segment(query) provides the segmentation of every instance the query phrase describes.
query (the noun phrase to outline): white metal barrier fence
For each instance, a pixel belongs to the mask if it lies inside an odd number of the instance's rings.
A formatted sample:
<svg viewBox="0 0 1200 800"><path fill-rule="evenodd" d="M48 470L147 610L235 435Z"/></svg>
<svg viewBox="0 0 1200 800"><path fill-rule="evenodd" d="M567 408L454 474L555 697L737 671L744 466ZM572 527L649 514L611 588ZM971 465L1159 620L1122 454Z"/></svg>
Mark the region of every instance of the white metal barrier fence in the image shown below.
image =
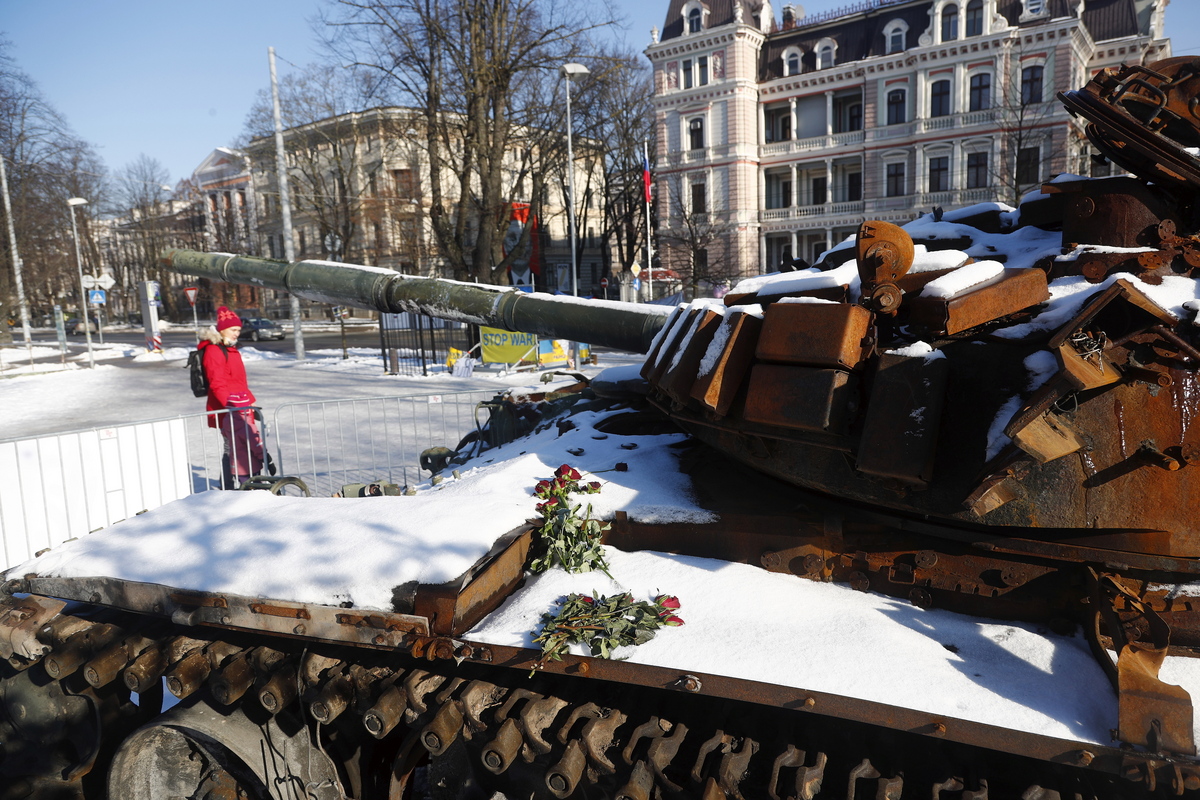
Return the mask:
<svg viewBox="0 0 1200 800"><path fill-rule="evenodd" d="M487 413L477 406L496 397L497 390L285 404L276 410L271 430L280 474L302 478L314 496L330 496L347 484L385 482L405 486L429 477L429 472L422 472L419 460L422 450L440 446L454 449L466 435L476 430L476 412L482 425L487 422Z"/></svg>
<svg viewBox="0 0 1200 800"><path fill-rule="evenodd" d="M239 453L267 453L264 427L260 424L261 446L248 442L234 447L232 466L226 455L226 444L218 429L207 426L210 415L222 421L232 421L232 411L218 411L42 436L0 441L0 556L5 567L19 564L39 551L196 492L227 486L239 474L254 470Z"/></svg>

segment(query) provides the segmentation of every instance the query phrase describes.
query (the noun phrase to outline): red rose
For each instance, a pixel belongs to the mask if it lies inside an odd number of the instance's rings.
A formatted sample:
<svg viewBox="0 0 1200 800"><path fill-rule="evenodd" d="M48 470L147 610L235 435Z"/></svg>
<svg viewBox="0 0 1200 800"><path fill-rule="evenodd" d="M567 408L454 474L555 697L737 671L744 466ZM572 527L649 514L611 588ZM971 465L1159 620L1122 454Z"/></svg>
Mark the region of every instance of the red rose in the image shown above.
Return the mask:
<svg viewBox="0 0 1200 800"><path fill-rule="evenodd" d="M547 496L552 486L551 481L543 480L536 484L534 492L535 496L543 497Z"/></svg>
<svg viewBox="0 0 1200 800"><path fill-rule="evenodd" d="M590 493L598 493L601 489L601 484L597 481L592 481L587 484L586 489Z"/></svg>
<svg viewBox="0 0 1200 800"><path fill-rule="evenodd" d="M677 597L668 595L660 595L655 599L656 604L665 609L674 610L680 609L681 605Z"/></svg>
<svg viewBox="0 0 1200 800"><path fill-rule="evenodd" d="M580 473L568 464L562 464L556 471L556 477L563 478L573 481L578 481L581 477Z"/></svg>
<svg viewBox="0 0 1200 800"><path fill-rule="evenodd" d="M552 497L545 502L537 505L537 509L539 512L546 513L554 510L556 506L558 506L560 502L558 498L554 498Z"/></svg>
<svg viewBox="0 0 1200 800"><path fill-rule="evenodd" d="M588 604L594 604L594 599L590 596L580 596L579 599Z"/></svg>
<svg viewBox="0 0 1200 800"><path fill-rule="evenodd" d="M668 626L681 626L685 623L682 619L675 615L671 615L664 618L664 624Z"/></svg>

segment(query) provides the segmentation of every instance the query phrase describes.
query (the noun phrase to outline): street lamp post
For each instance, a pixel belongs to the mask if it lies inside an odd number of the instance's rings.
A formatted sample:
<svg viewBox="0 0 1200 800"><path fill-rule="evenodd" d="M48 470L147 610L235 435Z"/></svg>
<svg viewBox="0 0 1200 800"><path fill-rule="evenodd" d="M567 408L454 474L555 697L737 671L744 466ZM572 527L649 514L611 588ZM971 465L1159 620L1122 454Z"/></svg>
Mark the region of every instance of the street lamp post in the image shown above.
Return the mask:
<svg viewBox="0 0 1200 800"><path fill-rule="evenodd" d="M82 263L76 222L75 207L87 204L87 200L80 197L74 197L67 200L70 211L76 259L79 277L80 295L80 305L87 345L90 368L94 368L95 364L90 331L90 319L87 311L86 292L83 281Z"/></svg>
<svg viewBox="0 0 1200 800"><path fill-rule="evenodd" d="M574 182L574 169L572 141L571 92L571 85L575 77L581 77L590 73L588 68L582 64L574 63L565 63L560 68L560 73L566 80L567 150L568 162L567 166L568 184L568 200L567 204L571 260L572 287L574 296L578 296L578 278L574 208L575 191Z"/></svg>

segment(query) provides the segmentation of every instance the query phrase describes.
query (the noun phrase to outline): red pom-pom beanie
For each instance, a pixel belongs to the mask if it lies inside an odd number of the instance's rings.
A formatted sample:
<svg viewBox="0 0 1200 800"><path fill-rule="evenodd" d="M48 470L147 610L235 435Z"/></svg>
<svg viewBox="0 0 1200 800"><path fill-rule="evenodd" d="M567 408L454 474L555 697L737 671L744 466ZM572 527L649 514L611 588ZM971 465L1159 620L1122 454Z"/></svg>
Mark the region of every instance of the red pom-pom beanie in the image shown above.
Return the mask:
<svg viewBox="0 0 1200 800"><path fill-rule="evenodd" d="M218 332L231 327L241 327L242 323L240 318L225 306L220 306L217 311L217 319L215 327Z"/></svg>

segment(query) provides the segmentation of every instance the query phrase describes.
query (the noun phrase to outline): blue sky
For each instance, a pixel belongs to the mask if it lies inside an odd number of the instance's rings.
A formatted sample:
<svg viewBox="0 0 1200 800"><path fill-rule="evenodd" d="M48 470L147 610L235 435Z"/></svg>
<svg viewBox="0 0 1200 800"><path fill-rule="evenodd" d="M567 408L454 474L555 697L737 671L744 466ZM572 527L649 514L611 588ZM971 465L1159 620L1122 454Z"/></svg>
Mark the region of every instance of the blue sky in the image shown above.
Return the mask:
<svg viewBox="0 0 1200 800"><path fill-rule="evenodd" d="M33 78L81 137L95 144L110 170L120 168L143 153L164 163L174 181L187 176L214 147L225 145L237 137L257 90L268 84L267 47L275 46L281 72L316 59L316 41L309 22L326 3L321 0L206 0L200 4L173 0L122 0L100 3L90 0L0 0L0 32L12 42L18 65ZM1167 11L1167 27L1176 55L1200 55L1200 1L1173 0ZM629 22L626 40L639 47L649 43L649 27L663 25L667 0L613 0ZM845 5L844 0L807 0L803 5L810 14Z"/></svg>

